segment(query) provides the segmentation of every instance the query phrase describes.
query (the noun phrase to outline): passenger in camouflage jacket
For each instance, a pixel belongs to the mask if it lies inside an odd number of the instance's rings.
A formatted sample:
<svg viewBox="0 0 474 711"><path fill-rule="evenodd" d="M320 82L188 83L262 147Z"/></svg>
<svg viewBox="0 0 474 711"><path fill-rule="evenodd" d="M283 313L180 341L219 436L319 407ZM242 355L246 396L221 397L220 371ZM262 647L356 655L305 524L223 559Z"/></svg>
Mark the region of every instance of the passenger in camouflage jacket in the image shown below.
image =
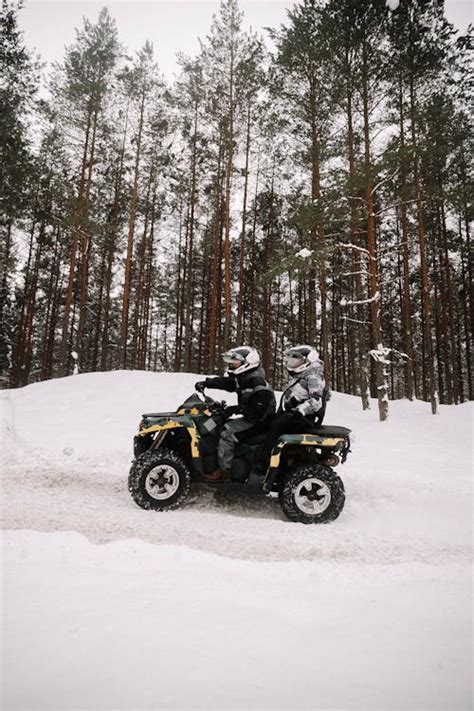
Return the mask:
<svg viewBox="0 0 474 711"><path fill-rule="evenodd" d="M315 418L324 406L323 396L325 385L323 365L315 348L307 345L292 347L285 353L285 364L291 379L288 386L282 395L277 413L274 418L270 421L265 440L256 453L253 470L257 474L263 474L268 466L272 450L281 434L302 433L315 426Z"/></svg>

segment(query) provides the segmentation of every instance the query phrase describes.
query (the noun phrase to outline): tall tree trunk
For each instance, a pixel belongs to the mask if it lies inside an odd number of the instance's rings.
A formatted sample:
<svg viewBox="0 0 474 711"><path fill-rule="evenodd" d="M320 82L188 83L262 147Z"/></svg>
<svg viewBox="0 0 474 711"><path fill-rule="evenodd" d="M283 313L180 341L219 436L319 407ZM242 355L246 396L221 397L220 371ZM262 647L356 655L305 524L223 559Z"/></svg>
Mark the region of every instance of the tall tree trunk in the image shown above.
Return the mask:
<svg viewBox="0 0 474 711"><path fill-rule="evenodd" d="M273 165L273 170L270 195L270 200L268 226L267 233L264 243L261 271L263 278L262 301L262 322L261 337L262 359L264 367L270 372L272 360L271 358L272 334L273 323L271 302L272 290L272 284L268 276L268 271L273 252L273 216L274 194L274 175L275 165Z"/></svg>
<svg viewBox="0 0 474 711"><path fill-rule="evenodd" d="M355 294L358 304L356 310L357 320L365 321L366 309L362 303L364 296L361 274L362 265L359 248L360 244L360 233L356 202L356 177L353 120L353 100L352 91L348 89L347 102L348 136L350 191L351 236L354 247L352 251L353 255L352 266L354 274ZM370 402L366 363L367 344L364 337L362 328L355 328L357 351L360 362L358 366L360 394L363 410L370 409Z"/></svg>
<svg viewBox="0 0 474 711"><path fill-rule="evenodd" d="M60 277L62 250L62 244L60 230L56 228L55 235L55 245L50 279L47 294L47 313L44 327L40 377L43 380L50 378L52 373L54 344L58 309L59 305Z"/></svg>
<svg viewBox="0 0 474 711"><path fill-rule="evenodd" d="M219 135L219 148L217 170L215 185L216 194L213 219L211 225L213 243L212 250L211 297L210 309L208 322L209 326L209 369L211 373L214 371L216 363L216 349L220 319L221 272L222 246L222 210L221 187L221 169L223 157L223 145L222 134Z"/></svg>
<svg viewBox="0 0 474 711"><path fill-rule="evenodd" d="M198 120L198 111L199 105L196 99L194 114L194 127L192 143L191 164L191 180L188 237L187 268L188 277L185 320L185 332L184 365L185 371L189 372L191 368L192 344L193 327L192 318L192 311L194 291L194 270L193 266L194 252L195 213L197 197L196 193L197 181L197 142Z"/></svg>
<svg viewBox="0 0 474 711"><path fill-rule="evenodd" d="M440 308L443 298L443 289L441 288L441 275L437 258L437 250L433 249L433 269L434 301L435 307L433 313L434 337L434 352L433 357L436 357L437 369L437 386L441 404L445 403L444 395L445 391L444 378L445 370L444 366L445 364L444 356L445 356L442 324L443 308ZM424 398L428 399L428 391L426 379L424 377Z"/></svg>
<svg viewBox="0 0 474 711"><path fill-rule="evenodd" d="M403 349L407 357L404 363L405 387L405 396L412 401L414 397L414 378L413 369L414 357L413 340L411 320L412 314L409 275L410 271L409 262L409 237L407 211L407 199L405 147L402 77L400 73L399 80L399 111L400 145L399 158L401 186L400 191L401 204L400 209L400 218L402 234L403 274L402 327L402 337Z"/></svg>
<svg viewBox="0 0 474 711"><path fill-rule="evenodd" d="M147 249L148 256L147 261L146 284L144 298L145 305L142 342L142 351L139 364L141 368L145 368L146 358L150 345L151 316L153 292L154 266L154 241L155 231L156 209L156 203L157 195L155 186L152 199L150 225Z"/></svg>
<svg viewBox="0 0 474 711"><path fill-rule="evenodd" d="M414 187L417 210L418 236L421 272L422 284L423 335L426 363L429 385L429 392L432 414L437 414L438 408L438 398L434 376L433 349L432 345L430 291L423 209L423 199L420 182L418 149L416 131L416 111L413 73L410 77L410 112L413 154Z"/></svg>
<svg viewBox="0 0 474 711"><path fill-rule="evenodd" d="M71 308L73 300L76 275L76 267L78 246L81 235L81 219L84 209L84 192L86 184L86 176L87 158L89 151L89 142L93 111L90 102L88 112L81 169L78 195L74 218L75 225L72 234L68 279L63 318L61 342L59 352L60 374L65 376L68 372L69 360L69 335L71 323Z"/></svg>
<svg viewBox="0 0 474 711"><path fill-rule="evenodd" d="M143 132L146 91L145 83L143 83L141 94L140 109L134 172L134 179L129 214L129 223L123 294L122 305L121 344L121 356L120 363L122 368L127 368L127 347L129 316L130 288L131 288L131 270L133 251L136 217L141 152L142 136Z"/></svg>
<svg viewBox="0 0 474 711"><path fill-rule="evenodd" d="M107 266L105 280L105 294L101 349L101 369L105 371L107 367L109 336L111 300L111 294L113 275L113 266L116 250L119 223L120 207L122 192L123 175L125 148L128 124L128 116L129 106L127 105L121 150L119 156L118 166L115 178L114 191L114 199L112 209L110 224L110 231L107 236L106 242L107 246Z"/></svg>
<svg viewBox="0 0 474 711"><path fill-rule="evenodd" d="M144 308L143 298L146 250L150 212L150 198L154 176L154 167L152 163L149 174L145 202L145 210L144 225L138 249L138 265L135 295L133 310L132 345L132 351L131 364L133 369L138 368L138 354L140 346L142 321L142 316Z"/></svg>
<svg viewBox="0 0 474 711"><path fill-rule="evenodd" d="M257 214L257 206L260 171L260 158L259 156L257 167L255 191L254 197L253 214L251 236L251 262L249 270L250 283L249 286L249 316L248 343L254 343L255 339L255 316L256 276L257 272L256 257L256 236Z"/></svg>
<svg viewBox="0 0 474 711"><path fill-rule="evenodd" d="M433 205L433 215L436 215L436 240L433 246L433 260L434 264L437 255L438 267L438 273L442 307L436 310L440 323L442 347L442 360L445 379L446 391L439 390L440 402L448 404L453 404L453 382L452 365L453 355L451 351L450 327L447 306L449 298L446 270L446 265L443 256L443 249L441 219L441 212L439 204Z"/></svg>
<svg viewBox="0 0 474 711"><path fill-rule="evenodd" d="M247 214L247 201L248 187L249 165L250 141L251 113L251 101L249 97L247 109L247 127L245 157L244 180L243 208L242 210L242 223L240 240L239 261L239 289L238 300L237 323L237 343L241 343L243 336L243 325L244 281L245 251L245 238Z"/></svg>
<svg viewBox="0 0 474 711"><path fill-rule="evenodd" d="M363 80L363 105L364 127L364 157L366 188L367 229L367 240L369 256L369 292L371 323L371 335L373 354L375 361L376 385L379 410L379 417L382 422L388 418L388 391L384 361L385 357L382 350L382 336L380 310L380 292L378 280L378 269L377 244L371 157L368 94L367 59L367 47L364 42L363 53L364 57Z"/></svg>
<svg viewBox="0 0 474 711"><path fill-rule="evenodd" d="M185 304L187 300L187 295L188 265L187 260L189 236L189 216L190 206L188 203L187 208L187 213L185 223L184 236L185 234L183 250L181 261L182 265L181 290L179 302L179 316L178 320L179 328L177 338L177 365L176 370L181 370L183 364L184 338L185 312Z"/></svg>
<svg viewBox="0 0 474 711"><path fill-rule="evenodd" d="M87 314L88 287L89 277L89 260L91 240L90 236L89 215L89 209L93 170L95 159L96 138L99 107L96 103L92 121L92 132L91 147L88 162L88 172L84 199L83 220L81 236L81 257L80 262L81 270L79 308L79 317L78 328L76 338L76 350L78 353L84 369L88 369L88 360L85 345L83 341L83 337Z"/></svg>
<svg viewBox="0 0 474 711"><path fill-rule="evenodd" d="M281 279L279 278L276 284L276 293L277 291L276 300L274 326L275 336L274 336L272 366L268 377L274 382L276 379L278 363L280 333L281 309Z"/></svg>
<svg viewBox="0 0 474 711"><path fill-rule="evenodd" d="M460 215L458 225L458 231L461 248L461 274L464 294L464 298L460 299L461 304L464 330L465 354L468 389L468 396L470 400L474 399L472 371L473 366L471 358L471 324L469 310L469 303L468 294L470 285L465 264L466 260L465 251L463 243L462 224L462 218ZM471 259L468 253L467 262Z"/></svg>
<svg viewBox="0 0 474 711"><path fill-rule="evenodd" d="M183 311L182 307L184 274L183 263L183 249L182 245L183 239L183 230L182 205L180 205L179 226L178 248L177 271L176 298L175 331L175 336L174 341L175 345L173 367L175 371L179 371L181 366L181 361L182 345L181 341L182 327L182 317ZM184 255L187 253L184 249Z"/></svg>
<svg viewBox="0 0 474 711"><path fill-rule="evenodd" d="M37 222L34 216L30 231L30 235L27 260L24 273L23 296L17 330L15 345L12 350L10 381L13 387L19 387L24 384L23 377L26 349L26 332L28 301L30 295L31 281L31 266L33 254L33 247L35 239L35 231ZM36 206L33 211L36 213Z"/></svg>
<svg viewBox="0 0 474 711"><path fill-rule="evenodd" d="M312 246L319 258L319 272L321 312L321 330L320 330L325 376L327 380L331 382L331 369L329 355L327 317L327 295L325 257L325 239L321 203L320 156L320 138L318 133L317 116L316 86L311 81L310 89L311 135L311 193L313 209L315 205L317 210L316 223L311 230ZM311 269L309 283L309 299L310 309L308 315L308 338L310 342L315 342L316 323L315 272Z"/></svg>
<svg viewBox="0 0 474 711"><path fill-rule="evenodd" d="M3 323L4 309L7 302L8 292L8 278L11 272L10 266L11 256L11 247L12 241L11 237L13 224L12 218L7 221L5 232L5 240L0 240L0 245L2 245L1 262L1 274L0 281L1 285L0 290L0 328L3 328Z"/></svg>
<svg viewBox="0 0 474 711"><path fill-rule="evenodd" d="M39 274L45 240L45 222L44 218L40 226L36 253L32 270L32 278L30 288L26 318L25 352L24 365L21 381L24 386L28 383L31 368L32 354L33 325L36 312L36 302L37 298Z"/></svg>
<svg viewBox="0 0 474 711"><path fill-rule="evenodd" d="M232 177L234 150L234 43L232 38L231 45L230 70L229 99L229 122L227 140L227 160L225 184L225 204L224 227L224 275L225 297L225 312L223 341L224 351L229 348L231 334L232 312L231 277L230 242L230 206Z"/></svg>
<svg viewBox="0 0 474 711"><path fill-rule="evenodd" d="M209 302L209 247L208 232L209 222L204 231L204 236L202 242L202 263L200 283L199 335L198 340L197 367L197 372L201 373L205 371L204 362L208 363L208 358L206 358L206 350L208 342L206 338L206 315L208 311L206 307Z"/></svg>
<svg viewBox="0 0 474 711"><path fill-rule="evenodd" d="M451 267L449 258L448 245L444 200L444 194L442 177L438 165L438 176L440 196L440 221L442 244L442 258L444 262L444 272L446 288L446 299L448 322L448 333L446 334L449 339L450 343L452 378L453 400L455 404L459 404L459 378L458 365L456 355L456 333L455 312L453 302L453 288L451 274Z"/></svg>

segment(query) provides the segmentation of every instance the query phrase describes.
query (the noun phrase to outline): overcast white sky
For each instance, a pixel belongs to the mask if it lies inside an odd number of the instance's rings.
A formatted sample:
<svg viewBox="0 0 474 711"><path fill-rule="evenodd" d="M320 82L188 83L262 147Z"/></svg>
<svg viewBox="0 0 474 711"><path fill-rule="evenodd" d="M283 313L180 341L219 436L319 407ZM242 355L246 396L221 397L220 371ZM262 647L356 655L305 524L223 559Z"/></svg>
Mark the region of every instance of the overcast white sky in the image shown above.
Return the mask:
<svg viewBox="0 0 474 711"><path fill-rule="evenodd" d="M210 26L212 15L219 10L220 0L101 0L26 0L24 8L20 12L20 23L28 47L37 51L43 60L49 62L62 59L64 47L74 41L74 28L82 26L82 15L95 20L101 7L107 6L112 16L117 20L120 40L132 52L142 47L147 38L153 42L159 65L167 78L171 79L176 67L176 52L181 50L191 55L198 50L198 37L205 37ZM263 33L266 26L275 27L286 20L286 8L293 6L292 0L240 0L239 4L245 15L245 24ZM445 0L447 18L463 32L473 20L472 0Z"/></svg>

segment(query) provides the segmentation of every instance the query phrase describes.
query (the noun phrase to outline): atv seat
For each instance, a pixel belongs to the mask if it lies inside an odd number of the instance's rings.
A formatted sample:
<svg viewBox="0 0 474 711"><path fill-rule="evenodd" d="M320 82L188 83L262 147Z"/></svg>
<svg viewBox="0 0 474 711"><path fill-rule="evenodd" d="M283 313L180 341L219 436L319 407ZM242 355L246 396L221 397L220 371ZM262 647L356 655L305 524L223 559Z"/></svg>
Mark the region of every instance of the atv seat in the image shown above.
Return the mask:
<svg viewBox="0 0 474 711"><path fill-rule="evenodd" d="M338 426L324 425L326 426L313 427L305 430L305 434L312 434L320 436L329 437L342 437L344 438L350 435L351 430L347 428Z"/></svg>

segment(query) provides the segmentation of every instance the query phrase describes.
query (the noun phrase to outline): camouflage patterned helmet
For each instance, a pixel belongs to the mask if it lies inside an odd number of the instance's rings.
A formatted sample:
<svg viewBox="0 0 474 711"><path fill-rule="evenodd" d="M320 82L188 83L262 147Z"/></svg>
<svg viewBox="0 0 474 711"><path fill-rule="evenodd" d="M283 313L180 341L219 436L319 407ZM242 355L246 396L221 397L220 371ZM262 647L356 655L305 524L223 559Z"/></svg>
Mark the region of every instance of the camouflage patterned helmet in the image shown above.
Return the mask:
<svg viewBox="0 0 474 711"><path fill-rule="evenodd" d="M319 360L319 355L316 349L309 345L299 345L288 349L285 353L285 367L290 375L295 375L303 372L309 368Z"/></svg>

